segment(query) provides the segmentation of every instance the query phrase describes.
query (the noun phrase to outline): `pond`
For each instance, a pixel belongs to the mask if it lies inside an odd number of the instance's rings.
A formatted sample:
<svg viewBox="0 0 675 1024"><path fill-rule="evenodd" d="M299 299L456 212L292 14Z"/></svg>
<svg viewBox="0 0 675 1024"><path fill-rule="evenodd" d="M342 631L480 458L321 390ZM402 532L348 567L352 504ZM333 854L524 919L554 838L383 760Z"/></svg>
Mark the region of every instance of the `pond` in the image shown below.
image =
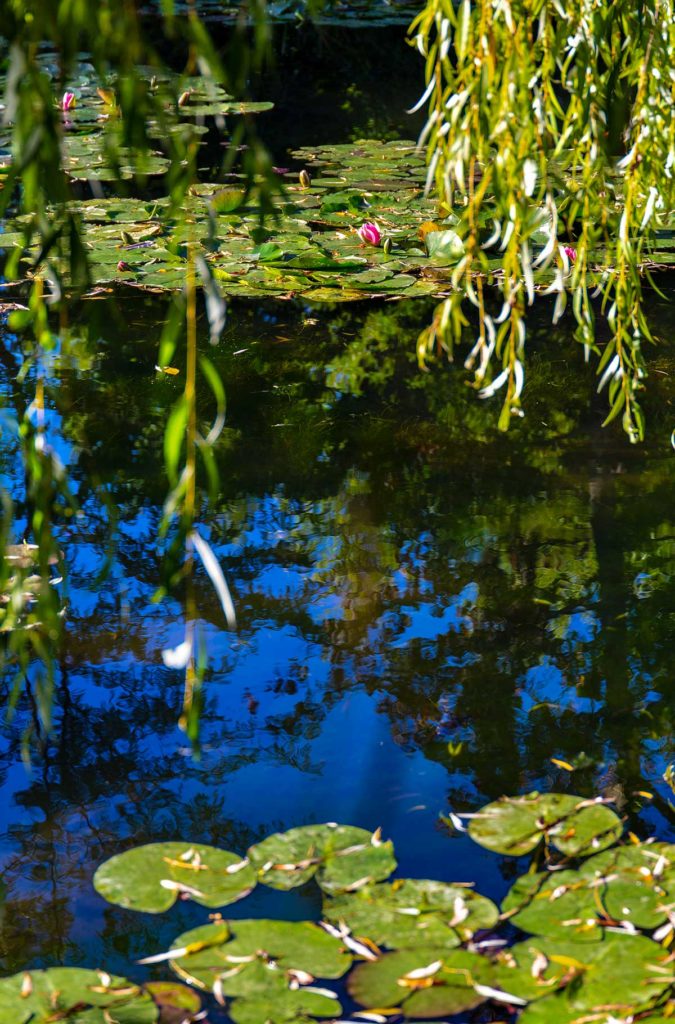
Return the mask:
<svg viewBox="0 0 675 1024"><path fill-rule="evenodd" d="M239 625L230 633L207 574L195 571L195 601L209 656L196 748L178 727L185 681L162 663L162 651L184 639L182 594L153 602L160 577L156 536L166 490L162 450L166 411L182 391L182 377L158 373L155 366L167 300L127 295L120 304L103 297L74 310L79 351L65 343L52 353L47 384L47 440L65 465L82 514L58 534L69 569L65 639L55 677L53 732L44 736L30 686L13 719L0 724L0 914L0 974L56 963L96 966L142 978L132 961L163 948L180 932L204 921L203 909L183 903L159 919L109 906L91 888L100 861L135 844L180 838L241 851L275 830L330 820L375 829L394 840L401 874L476 883L482 893L500 900L515 876L514 863L480 849L450 825L449 811L472 811L500 795L541 789L611 797L637 836L673 837L672 795L662 776L672 756L675 627L671 579L674 566L672 343L651 353L646 444L630 448L619 428L599 429L603 414L592 367L570 357L570 321L551 328L548 308L533 325L525 418L505 437L496 430L497 408L477 401L456 365L417 369L414 340L434 308L428 300L331 305L250 301L231 304L221 344L212 353L228 392L227 425L217 449L221 489L198 517L225 570ZM321 896L311 887L284 894L259 888L229 915L316 919ZM18 409L31 399L29 382L16 380L21 347L4 323L1 333L0 385L4 404ZM24 482L16 451L4 433L0 441L1 483L16 503L15 540L25 526ZM650 312L655 332L672 339L674 307L656 298ZM211 405L204 393L198 415L208 421ZM315 139L288 137L289 148ZM331 140L350 130L340 121ZM163 978L163 965L144 971ZM281 125L292 120L282 104Z"/></svg>
<svg viewBox="0 0 675 1024"><path fill-rule="evenodd" d="M492 409L477 404L452 366L421 375L414 362L414 336L429 307L362 305L347 312L265 305L234 307L216 358L228 392L228 428L218 452L222 493L202 518L227 574L238 614L237 634L225 630L221 608L206 574L196 574L197 606L209 652L198 759L177 727L184 685L179 673L162 666L161 651L184 637L180 602L151 603L159 578L155 537L165 491L161 453L164 413L182 385L154 369L162 309L143 300L117 310L98 302L83 309L87 357L75 366L66 350L53 354L48 438L67 466L83 515L61 537L71 574L65 644L56 677L54 733L34 753L29 772L21 761L21 739L33 716L29 699L2 732L2 876L6 894L0 963L9 972L28 962L99 962L117 970L177 932L176 925L200 920L197 908L181 907L167 920L145 920L103 904L90 887L95 866L122 847L179 836L241 850L273 830L325 819L376 828L395 840L399 863L413 876L476 881L489 895L501 895L507 883L496 860L447 830L438 814L476 808L488 798L538 787L613 795L636 831L666 833L670 817L663 780L671 737L674 639L670 577L673 568L672 465L659 406L659 376L673 372L669 356L656 355L653 398L656 415L647 445L637 449L583 421L593 374L567 364L559 340L544 335L533 358L528 413L518 436L497 436ZM268 914L312 916L311 895L250 897ZM21 480L12 451L4 445L3 480L21 508ZM116 512L116 546L107 578L97 579L108 553L110 508ZM2 370L6 402L18 400L7 362ZM576 766L573 775L552 763L553 756Z"/></svg>

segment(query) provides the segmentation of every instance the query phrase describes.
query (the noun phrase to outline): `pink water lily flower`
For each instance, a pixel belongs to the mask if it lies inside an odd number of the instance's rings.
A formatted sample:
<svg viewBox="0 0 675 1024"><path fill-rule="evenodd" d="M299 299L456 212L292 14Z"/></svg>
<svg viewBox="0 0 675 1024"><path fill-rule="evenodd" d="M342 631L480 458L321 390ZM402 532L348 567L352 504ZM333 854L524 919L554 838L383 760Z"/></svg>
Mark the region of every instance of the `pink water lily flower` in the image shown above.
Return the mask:
<svg viewBox="0 0 675 1024"><path fill-rule="evenodd" d="M575 248L570 246L564 246L563 250L571 264L575 263L577 256L577 252Z"/></svg>
<svg viewBox="0 0 675 1024"><path fill-rule="evenodd" d="M62 98L61 104L61 108L63 112L67 112L71 110L75 107L76 103L76 95L72 92L66 91Z"/></svg>
<svg viewBox="0 0 675 1024"><path fill-rule="evenodd" d="M380 244L382 236L377 224L373 222L364 222L358 230L357 232L362 241L373 246L377 246Z"/></svg>

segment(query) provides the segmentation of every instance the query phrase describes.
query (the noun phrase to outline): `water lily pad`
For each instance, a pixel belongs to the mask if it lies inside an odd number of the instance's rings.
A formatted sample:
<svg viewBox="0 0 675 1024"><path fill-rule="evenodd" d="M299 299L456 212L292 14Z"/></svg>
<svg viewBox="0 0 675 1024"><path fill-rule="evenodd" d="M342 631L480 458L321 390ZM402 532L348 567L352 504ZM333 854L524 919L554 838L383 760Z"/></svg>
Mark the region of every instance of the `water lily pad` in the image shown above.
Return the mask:
<svg viewBox="0 0 675 1024"><path fill-rule="evenodd" d="M398 879L394 882L370 885L351 893L324 900L323 912L327 920L337 922L344 921L355 936L368 938L378 945L396 949L435 945L457 946L471 938L478 929L491 927L497 922L499 913L493 902L468 888L430 880Z"/></svg>
<svg viewBox="0 0 675 1024"><path fill-rule="evenodd" d="M172 950L185 950L171 961L172 968L185 980L201 989L215 989L219 995L235 999L230 1013L234 1020L245 1024L256 1019L278 1024L304 1017L338 1017L341 1011L340 1003L324 985L315 986L315 979L333 979L341 977L351 966L352 956L344 951L340 942L314 923L258 920L242 920L205 925L182 934L172 943Z"/></svg>
<svg viewBox="0 0 675 1024"><path fill-rule="evenodd" d="M137 986L121 977L112 977L102 972L73 968L53 968L48 970L27 971L0 979L0 1019L7 1024L45 1024L63 1019L72 1024L109 1024L112 1019L119 1024L154 1024L160 1013L152 999Z"/></svg>
<svg viewBox="0 0 675 1024"><path fill-rule="evenodd" d="M620 837L622 830L621 820L611 809L601 803L566 794L541 794L534 792L522 797L504 798L483 808L470 822L469 831L472 838L481 845L495 852L517 856L532 852L543 839L566 855L586 857L611 845Z"/></svg>
<svg viewBox="0 0 675 1024"><path fill-rule="evenodd" d="M600 920L601 904L597 902L597 893L589 887L576 871L565 871L552 874L546 872L523 876L516 881L502 903L502 912L512 914L510 921L523 930L534 934L552 936L579 941L599 941L601 934Z"/></svg>
<svg viewBox="0 0 675 1024"><path fill-rule="evenodd" d="M433 231L426 233L425 238L429 256L436 260L450 263L457 262L464 254L465 249L462 239L454 230Z"/></svg>
<svg viewBox="0 0 675 1024"><path fill-rule="evenodd" d="M396 867L392 842L381 842L378 834L354 827L331 824L303 826L273 835L249 849L248 854L252 864L258 871L259 880L273 888L287 890L303 884L315 876L320 887L330 893L345 892L388 877Z"/></svg>
<svg viewBox="0 0 675 1024"><path fill-rule="evenodd" d="M571 1007L565 994L561 993L543 1000L535 1002L527 1006L518 1020L518 1024L578 1024L591 1018L589 1024L623 1024L624 1017L617 1017L618 1008L594 1008L591 1014L580 1013L578 1009ZM639 1019L631 1016L638 1024L670 1024L673 1018L666 1018L658 1010L653 1013L640 1014Z"/></svg>
<svg viewBox="0 0 675 1024"><path fill-rule="evenodd" d="M170 842L151 844L135 848L115 856L102 864L94 875L94 887L109 902L131 909L153 913L160 913L170 908L178 898L189 898L206 907L221 907L244 898L256 885L256 874L252 867L238 855L209 846Z"/></svg>
<svg viewBox="0 0 675 1024"><path fill-rule="evenodd" d="M531 1001L544 998L563 986L570 1006L580 1012L603 1006L629 1007L643 1004L670 986L671 971L664 964L668 957L668 951L644 936L613 932L603 934L601 941L594 943L565 942L543 937L530 938L499 954L495 964L496 980L499 987L516 996Z"/></svg>
<svg viewBox="0 0 675 1024"><path fill-rule="evenodd" d="M609 887L607 891L608 909L611 914L616 914L619 889L614 887L615 882L639 881L660 896L662 903L675 900L675 844L647 842L609 849L589 859L582 864L579 870L581 877L588 880L588 884L594 884L601 876ZM637 926L649 928L665 919L660 913L658 920L650 916L648 921Z"/></svg>
<svg viewBox="0 0 675 1024"><path fill-rule="evenodd" d="M229 1014L234 1024L308 1024L314 1018L333 1018L342 1011L337 995L333 998L321 993L317 993L299 989L295 991L286 989L267 999L252 997L235 999L229 1009Z"/></svg>
<svg viewBox="0 0 675 1024"><path fill-rule="evenodd" d="M362 964L355 968L348 980L348 990L357 1003L367 1008L384 1008L400 1006L406 1018L425 1019L455 1014L476 1007L487 998L475 989L475 985L491 985L492 967L486 958L464 950L449 950L442 946L399 951L387 954L376 961Z"/></svg>
<svg viewBox="0 0 675 1024"><path fill-rule="evenodd" d="M150 994L160 1011L159 1024L187 1024L201 1009L201 998L197 992L185 985L174 981L154 981L144 984L144 991Z"/></svg>
<svg viewBox="0 0 675 1024"><path fill-rule="evenodd" d="M526 875L517 880L502 904L502 910L512 915L510 920L524 930L537 934L563 937L577 941L596 941L599 937L603 926L611 927L624 923L642 929L654 929L668 920L669 905L675 895L674 846L667 844L641 844L609 849L585 861L580 870Z"/></svg>

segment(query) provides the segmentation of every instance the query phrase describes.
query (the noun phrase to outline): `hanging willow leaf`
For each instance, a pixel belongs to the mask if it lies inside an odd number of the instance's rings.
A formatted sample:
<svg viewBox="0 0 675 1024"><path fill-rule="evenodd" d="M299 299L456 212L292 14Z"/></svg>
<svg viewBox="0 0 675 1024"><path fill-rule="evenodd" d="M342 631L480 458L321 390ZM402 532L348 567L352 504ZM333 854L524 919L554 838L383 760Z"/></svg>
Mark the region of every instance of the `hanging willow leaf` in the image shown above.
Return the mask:
<svg viewBox="0 0 675 1024"><path fill-rule="evenodd" d="M189 538L199 555L219 598L227 624L230 629L236 629L236 613L229 589L220 565L211 547L200 535L196 529L190 533Z"/></svg>

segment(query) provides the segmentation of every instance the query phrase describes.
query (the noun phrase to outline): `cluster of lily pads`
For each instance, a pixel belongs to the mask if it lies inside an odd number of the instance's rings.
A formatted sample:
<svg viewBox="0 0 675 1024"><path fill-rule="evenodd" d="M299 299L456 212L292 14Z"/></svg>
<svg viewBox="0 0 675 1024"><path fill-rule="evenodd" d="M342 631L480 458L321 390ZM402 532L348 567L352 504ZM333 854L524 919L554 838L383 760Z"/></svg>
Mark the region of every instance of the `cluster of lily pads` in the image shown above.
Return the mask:
<svg viewBox="0 0 675 1024"><path fill-rule="evenodd" d="M424 195L425 160L411 141L363 141L296 151L290 155L302 169L300 174L281 168L285 192L278 199L275 216L262 224L258 203L232 180L228 185L205 182L192 187L178 218L168 216L169 199L101 198L73 201L69 207L82 218L84 243L93 283L99 287L128 286L148 291L175 291L184 286L188 242L202 258L223 294L245 298L297 298L315 303L381 298L394 299L445 295L450 285L451 269L463 255L463 244L456 230L457 217ZM92 134L67 136L71 175L84 179L113 176L99 140L91 150ZM24 244L22 217L7 223L0 244L6 255ZM666 232L653 259L667 266L675 259L675 238ZM185 111L210 114L227 106L224 97L211 105L196 93ZM164 171L165 159L160 154L146 156L145 173ZM37 242L22 252L27 274L37 255ZM5 295L21 291L21 280L3 285ZM547 243L546 231L532 237L534 249ZM377 227L377 243L373 243L363 225ZM75 117L89 117L77 104ZM488 265L498 270L500 261L496 256ZM606 259L598 252L599 265Z"/></svg>
<svg viewBox="0 0 675 1024"><path fill-rule="evenodd" d="M168 199L101 198L70 203L83 222L83 236L93 282L100 286L125 285L148 290L177 290L184 284L188 242L193 242L224 294L243 297L298 297L312 301L347 301L372 297L415 297L440 293L447 285L447 267L456 262L464 248L449 219L435 222L436 205L423 196L424 162L412 143L365 141L293 153L294 159L311 170L311 175L285 175L285 195L279 199L275 217L261 227L259 206L239 188L209 182L193 186L178 220L167 219ZM6 252L23 243L21 218L9 224L0 242ZM358 233L364 222L375 222L382 244L371 244ZM36 248L24 252L27 264L38 254Z"/></svg>
<svg viewBox="0 0 675 1024"><path fill-rule="evenodd" d="M386 25L409 25L419 9L408 0L271 0L266 5L265 11L266 21L273 23L295 22L307 18L319 20L322 26L331 25L347 25L351 28L374 27L380 28ZM196 7L202 20L206 22L219 22L232 23L242 18L241 4L227 3L222 0L197 0ZM148 0L141 9L142 14L157 15L162 9L161 0ZM178 16L187 16L191 7L188 0L174 0L173 11Z"/></svg>
<svg viewBox="0 0 675 1024"><path fill-rule="evenodd" d="M235 115L259 113L273 108L272 102L247 102L235 100L219 85L201 76L182 76L180 80L181 91L177 102L170 86L178 77L163 69L148 67L138 69L171 118L165 123L149 123L149 136L157 140L157 148L149 152L133 153L124 147L116 145L116 135L121 127L121 116L113 84L102 83L93 65L83 58L72 69L67 91L62 97L57 93L61 67L55 55L47 52L37 58L41 69L53 84L55 104L60 108L63 126L63 168L74 182L110 182L141 174L147 177L163 174L170 164L163 154L162 139L167 131L181 131L181 126L189 122L192 132L205 133L204 119ZM0 135L0 164L7 166L11 159L11 138L7 131ZM111 160L114 153L116 165ZM0 102L0 114L4 112Z"/></svg>
<svg viewBox="0 0 675 1024"><path fill-rule="evenodd" d="M392 843L363 829L333 823L304 826L270 836L242 856L210 846L180 842L150 844L116 855L98 868L93 882L97 891L113 904L152 914L169 910L177 899L191 900L214 911L244 898L259 884L283 891L314 882L323 892L322 921L227 920L218 911L206 924L179 935L167 951L147 957L142 964L168 962L181 982L150 982L141 987L106 972L63 968L26 972L0 980L0 1020L21 1024L63 1020L84 1024L145 1024L202 1019L200 994L210 993L235 1024L311 1024L317 1020L362 1022L413 1021L448 1018L483 1006L524 1024L666 1024L675 1009L675 957L669 950L675 922L675 845L659 842L622 841L622 822L604 800L536 793L491 803L474 814L453 818L478 843L492 852L516 856L534 853L533 865L512 886L500 908L467 883L390 877L397 867ZM342 1009L345 992L353 1009Z"/></svg>
<svg viewBox="0 0 675 1024"><path fill-rule="evenodd" d="M63 167L83 194L89 189L97 198L72 201L68 208L79 216L93 284L101 288L126 286L155 291L174 291L184 287L189 244L202 268L224 294L246 298L268 297L337 302L374 298L443 297L451 287L451 269L464 254L457 214L425 196L426 161L413 142L365 140L290 153L296 169L276 168L284 185L273 216L264 222L255 193L247 193L234 173L226 181L194 184L178 214L162 194L161 181L169 165L164 142L167 131L204 135L211 124L227 136L225 115L258 113L271 109L271 102L237 102L219 86L202 77L181 77L179 94L174 74L149 67L141 70L167 119L149 125L150 138L157 138L157 149L131 154L122 144L122 122L113 87L102 87L92 65L83 60L77 65L63 97L57 96L58 63L47 53L40 60L53 85L64 128ZM45 273L37 237L27 246L24 234L29 217L6 221L0 241L0 256L21 253L17 278L0 284L0 297L16 299L32 276ZM109 184L122 178L157 179L152 191L161 197L151 200L109 195ZM675 235L662 231L653 265L671 265L675 259ZM542 211L541 227L530 240L535 253L549 242L546 217ZM10 136L0 134L0 167L11 163ZM69 267L65 256L58 274L67 284ZM594 253L599 268L608 264L608 253ZM480 227L487 245L493 225L486 223ZM499 272L501 262L497 254L486 266Z"/></svg>
<svg viewBox="0 0 675 1024"><path fill-rule="evenodd" d="M181 77L178 91L174 75L152 68L139 69L166 113L166 121L148 124L150 138L157 138L157 148L133 154L122 145L122 119L113 85L101 84L94 67L84 59L75 65L65 93L59 94L59 64L51 54L40 55L42 69L54 85L54 101L63 124L63 168L85 197L89 189L97 198L76 200L67 205L83 224L82 239L95 287L127 286L156 291L178 290L184 286L189 242L223 293L243 297L298 297L313 301L346 301L371 297L411 297L440 293L447 285L447 270L464 252L451 217L438 218L435 204L424 196L425 160L410 141L383 143L371 140L293 152L290 157L302 169L276 168L285 185L274 214L263 226L256 194L247 194L236 175L223 182L194 184L179 212L172 212L169 196L161 197L162 179L169 166L164 139L167 131L181 132L188 123L191 134L204 135L212 124L228 138L226 115L255 114L271 109L271 102L236 102L219 86L202 77ZM39 262L40 242L36 236L28 245L25 236L30 216L6 220L0 240L0 257L21 254L18 273L0 286L0 296L20 299L24 284L48 270ZM112 195L110 185L124 177L156 182L151 191L160 198L149 200ZM0 136L0 163L6 170L12 162L10 130ZM375 223L377 243L358 231L365 224ZM64 255L59 277L68 284L68 258ZM49 260L59 263L53 251Z"/></svg>

